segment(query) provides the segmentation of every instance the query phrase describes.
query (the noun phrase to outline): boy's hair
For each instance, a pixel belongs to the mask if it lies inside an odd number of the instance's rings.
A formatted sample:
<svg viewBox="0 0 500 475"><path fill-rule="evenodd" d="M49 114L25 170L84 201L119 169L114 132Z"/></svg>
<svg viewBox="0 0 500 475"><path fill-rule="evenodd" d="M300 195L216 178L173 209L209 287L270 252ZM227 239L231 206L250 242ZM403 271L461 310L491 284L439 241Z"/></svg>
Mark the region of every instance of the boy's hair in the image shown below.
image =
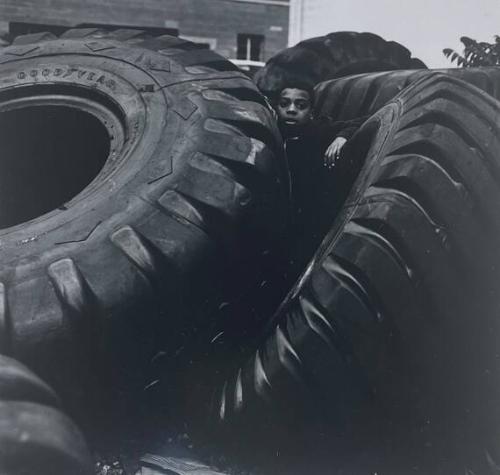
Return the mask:
<svg viewBox="0 0 500 475"><path fill-rule="evenodd" d="M280 95L283 90L288 89L298 89L306 91L308 94L312 105L314 102L315 95L314 92L314 87L313 87L309 84L305 82L297 81L291 81L283 84L285 85L280 89L279 94Z"/></svg>
<svg viewBox="0 0 500 475"><path fill-rule="evenodd" d="M303 90L307 92L309 96L311 104L313 106L315 98L314 90L314 86L307 82L291 79L283 83L279 90L274 91L274 94L267 96L272 106L275 108L277 107L280 96L283 90L288 89L298 89Z"/></svg>

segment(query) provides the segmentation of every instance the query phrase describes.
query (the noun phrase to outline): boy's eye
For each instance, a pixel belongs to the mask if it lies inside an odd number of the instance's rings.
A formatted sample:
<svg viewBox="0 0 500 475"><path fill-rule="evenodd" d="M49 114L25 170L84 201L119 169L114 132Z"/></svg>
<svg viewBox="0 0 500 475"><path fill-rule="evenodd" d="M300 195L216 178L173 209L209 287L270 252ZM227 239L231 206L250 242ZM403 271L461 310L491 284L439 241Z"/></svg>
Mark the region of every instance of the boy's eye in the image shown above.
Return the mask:
<svg viewBox="0 0 500 475"><path fill-rule="evenodd" d="M303 110L309 107L309 104L306 102L304 102L300 101L302 102L297 102L296 105L298 109Z"/></svg>
<svg viewBox="0 0 500 475"><path fill-rule="evenodd" d="M283 100L279 102L279 106L283 108L287 107L290 103L290 101L284 100Z"/></svg>

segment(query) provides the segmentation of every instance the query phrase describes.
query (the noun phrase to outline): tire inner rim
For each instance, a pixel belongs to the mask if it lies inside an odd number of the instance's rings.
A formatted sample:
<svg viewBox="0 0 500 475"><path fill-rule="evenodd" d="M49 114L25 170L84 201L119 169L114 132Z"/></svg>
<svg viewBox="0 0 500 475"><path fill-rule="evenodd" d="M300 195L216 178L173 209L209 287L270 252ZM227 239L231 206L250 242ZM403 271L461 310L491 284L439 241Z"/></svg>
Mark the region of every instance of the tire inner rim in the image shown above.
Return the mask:
<svg viewBox="0 0 500 475"><path fill-rule="evenodd" d="M124 142L125 131L123 115L118 107L99 92L76 86L43 85L17 88L0 93L0 229L24 223L56 209L66 210L68 203L88 187L103 170L108 162L117 158Z"/></svg>

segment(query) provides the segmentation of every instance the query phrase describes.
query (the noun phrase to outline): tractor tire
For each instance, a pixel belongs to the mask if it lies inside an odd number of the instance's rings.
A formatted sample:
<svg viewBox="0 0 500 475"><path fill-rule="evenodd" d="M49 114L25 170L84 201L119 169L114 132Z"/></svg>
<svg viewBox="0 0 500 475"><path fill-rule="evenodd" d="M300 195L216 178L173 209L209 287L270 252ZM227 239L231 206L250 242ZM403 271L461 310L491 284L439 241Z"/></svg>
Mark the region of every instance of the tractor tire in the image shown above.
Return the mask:
<svg viewBox="0 0 500 475"><path fill-rule="evenodd" d="M110 33L95 29L71 29L58 38L49 33L18 36L10 46L0 50L0 132L2 144L0 232L2 268L0 274L0 350L29 364L61 393L74 385L67 383L105 366L108 356L112 374L118 378L151 359L159 350L170 357L195 333L209 338L225 328L214 310L251 281L253 271L285 227L288 208L288 174L279 135L271 110L252 82L227 60L190 42L168 36L150 38L135 30L120 30Z"/></svg>
<svg viewBox="0 0 500 475"><path fill-rule="evenodd" d="M409 473L436 474L467 473L488 473L484 466L492 460L491 441L498 440L499 416L499 348L498 293L500 217L496 207L500 200L500 131L498 125L500 103L475 87L449 76L436 74L420 79L368 120L353 138L351 153L364 164L341 213L311 263L271 321L259 347L221 383L212 403L212 420L236 447L247 447L255 455L269 450L272 460L284 459L286 447L292 446L295 469L285 468L282 473ZM245 442L257 433L258 447ZM327 460L322 467L317 452L322 450Z"/></svg>
<svg viewBox="0 0 500 475"><path fill-rule="evenodd" d="M91 458L83 437L75 426L58 408L58 400L53 391L27 368L10 358L0 355L0 472L4 475L27 475L31 474L50 475L89 475L93 473Z"/></svg>
<svg viewBox="0 0 500 475"><path fill-rule="evenodd" d="M312 87L321 82L331 79L362 73L403 69L416 69L427 68L420 60L411 57L411 53L402 45L393 41L387 41L377 35L370 33L346 32L335 32L324 36L308 39L273 56L257 74L254 79L259 89L267 96L273 100L286 83L293 82L305 83Z"/></svg>
<svg viewBox="0 0 500 475"><path fill-rule="evenodd" d="M381 108L407 87L422 78L431 74L445 74L460 79L481 89L496 99L500 99L500 68L494 67L486 68L464 68L433 70L408 70L363 74L328 81L318 84L315 89L315 116L329 116L335 121L346 121L361 117L373 115Z"/></svg>

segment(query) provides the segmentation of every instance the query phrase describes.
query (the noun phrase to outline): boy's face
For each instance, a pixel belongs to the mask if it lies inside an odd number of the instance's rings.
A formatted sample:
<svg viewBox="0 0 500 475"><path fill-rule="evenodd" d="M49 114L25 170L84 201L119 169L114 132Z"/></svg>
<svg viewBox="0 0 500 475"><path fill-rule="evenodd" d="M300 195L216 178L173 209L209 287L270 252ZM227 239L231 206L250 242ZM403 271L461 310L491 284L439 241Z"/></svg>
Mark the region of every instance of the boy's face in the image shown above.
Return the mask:
<svg viewBox="0 0 500 475"><path fill-rule="evenodd" d="M300 133L300 131L312 118L312 108L311 99L308 92L302 89L286 88L281 91L278 103L277 110L280 125L286 136L290 136L294 133Z"/></svg>

